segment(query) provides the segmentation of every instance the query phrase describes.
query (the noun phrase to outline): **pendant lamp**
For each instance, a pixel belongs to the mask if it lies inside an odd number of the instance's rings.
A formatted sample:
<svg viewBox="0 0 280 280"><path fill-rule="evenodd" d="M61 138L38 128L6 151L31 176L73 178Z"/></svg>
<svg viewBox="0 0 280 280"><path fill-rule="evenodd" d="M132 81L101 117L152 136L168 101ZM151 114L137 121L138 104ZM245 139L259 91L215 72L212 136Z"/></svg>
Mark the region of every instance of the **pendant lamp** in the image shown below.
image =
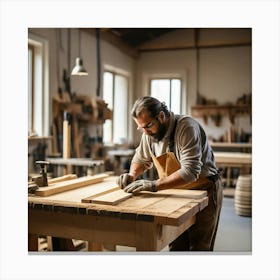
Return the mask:
<svg viewBox="0 0 280 280"><path fill-rule="evenodd" d="M79 49L79 55L76 59L76 62L74 67L71 73L71 75L85 76L89 75L88 74L86 70L83 65L83 60L81 58L81 44L80 35L80 31L78 28L78 33Z"/></svg>

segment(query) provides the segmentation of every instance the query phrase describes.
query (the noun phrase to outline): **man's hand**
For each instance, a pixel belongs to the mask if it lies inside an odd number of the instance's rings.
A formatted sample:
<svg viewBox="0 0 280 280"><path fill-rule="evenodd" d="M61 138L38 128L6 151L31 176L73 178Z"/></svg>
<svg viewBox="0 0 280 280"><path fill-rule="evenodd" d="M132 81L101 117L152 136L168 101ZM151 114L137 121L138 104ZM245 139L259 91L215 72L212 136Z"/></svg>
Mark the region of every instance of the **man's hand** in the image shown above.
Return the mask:
<svg viewBox="0 0 280 280"><path fill-rule="evenodd" d="M133 193L137 193L141 191L148 191L155 192L157 191L155 183L157 181L142 180L138 180L134 182L125 187L124 190L126 192Z"/></svg>
<svg viewBox="0 0 280 280"><path fill-rule="evenodd" d="M134 181L133 175L132 177L129 173L125 173L123 174L118 177L116 182L122 189Z"/></svg>

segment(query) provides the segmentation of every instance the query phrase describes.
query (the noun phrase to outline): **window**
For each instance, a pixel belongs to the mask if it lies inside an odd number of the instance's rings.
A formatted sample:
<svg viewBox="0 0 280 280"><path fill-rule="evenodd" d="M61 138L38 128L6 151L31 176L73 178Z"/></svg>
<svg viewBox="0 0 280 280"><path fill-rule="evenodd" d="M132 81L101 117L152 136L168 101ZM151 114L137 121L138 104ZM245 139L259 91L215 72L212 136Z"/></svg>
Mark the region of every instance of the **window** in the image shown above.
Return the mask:
<svg viewBox="0 0 280 280"><path fill-rule="evenodd" d="M36 134L39 136L44 136L48 135L48 129L49 125L48 120L49 105L48 74L48 41L32 34L29 34L28 37L28 126L29 134Z"/></svg>
<svg viewBox="0 0 280 280"><path fill-rule="evenodd" d="M103 129L103 140L105 144L113 144L111 143L121 144L127 142L128 132L128 77L111 72L105 71L103 78L103 98L108 105L108 109L109 108L113 110L113 120L106 120Z"/></svg>
<svg viewBox="0 0 280 280"><path fill-rule="evenodd" d="M33 133L35 132L34 125L34 87L33 83L34 79L34 48L32 45L28 45L28 127L29 133Z"/></svg>
<svg viewBox="0 0 280 280"><path fill-rule="evenodd" d="M151 96L156 98L162 102L165 102L169 110L170 110L176 114L181 114L181 80L179 79L151 79L150 86L150 94Z"/></svg>

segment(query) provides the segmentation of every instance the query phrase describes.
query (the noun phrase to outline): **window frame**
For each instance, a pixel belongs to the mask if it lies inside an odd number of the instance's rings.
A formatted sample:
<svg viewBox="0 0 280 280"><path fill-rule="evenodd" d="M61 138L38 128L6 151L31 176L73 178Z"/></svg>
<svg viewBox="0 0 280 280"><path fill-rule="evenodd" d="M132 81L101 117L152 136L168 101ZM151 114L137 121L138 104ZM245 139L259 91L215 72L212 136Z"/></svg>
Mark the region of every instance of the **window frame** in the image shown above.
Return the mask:
<svg viewBox="0 0 280 280"><path fill-rule="evenodd" d="M112 74L113 77L112 82L112 105L113 115L111 120L111 137L110 142L104 143L105 145L108 144L106 145L120 144L114 142L115 135L114 134L116 129L114 125L114 116L115 98L115 84L116 76L120 76L125 78L127 82L127 106L126 113L127 111L126 120L127 118L126 129L127 140L128 142L129 134L128 110L129 104L129 94L130 82L129 75L124 74L118 71L109 69L104 69L103 74L103 79L106 72ZM104 86L104 80L103 82L103 88ZM102 95L103 99L105 98Z"/></svg>
<svg viewBox="0 0 280 280"><path fill-rule="evenodd" d="M172 80L180 80L180 110L179 114L182 114L182 101L183 83L183 79L181 77L171 76L163 76L165 77L158 76L160 77L154 76L149 78L149 95L152 96L152 80L169 80L169 98L170 108L167 108L171 111L171 104L172 97L171 99L172 91Z"/></svg>
<svg viewBox="0 0 280 280"><path fill-rule="evenodd" d="M39 137L48 136L49 134L50 114L49 85L49 41L46 39L32 33L28 31L28 51L31 46L33 47L32 84L32 103L33 108L31 124L32 128L32 133L36 133Z"/></svg>
<svg viewBox="0 0 280 280"><path fill-rule="evenodd" d="M28 103L28 114L30 111L30 116L31 120L30 121L28 117L28 127L30 123L30 129L32 134L35 130L34 129L34 68L35 64L34 59L35 61L34 49L34 45L28 43L28 51L30 50L32 55L31 56L31 68L32 66L31 75L31 84L30 82L31 90L31 94L30 99L31 97L31 102ZM28 94L29 96L29 91ZM29 61L28 62L29 64Z"/></svg>

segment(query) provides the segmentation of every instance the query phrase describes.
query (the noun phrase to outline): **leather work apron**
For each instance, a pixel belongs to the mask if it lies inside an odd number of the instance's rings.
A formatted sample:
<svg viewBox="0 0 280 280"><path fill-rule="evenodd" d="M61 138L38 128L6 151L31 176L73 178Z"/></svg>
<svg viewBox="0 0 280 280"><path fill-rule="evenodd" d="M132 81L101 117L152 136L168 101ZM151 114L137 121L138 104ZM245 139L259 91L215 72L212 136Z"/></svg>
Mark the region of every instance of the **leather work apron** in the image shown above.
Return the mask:
<svg viewBox="0 0 280 280"><path fill-rule="evenodd" d="M169 187L188 189L207 190L208 196L208 206L202 211L197 214L196 223L182 234L169 245L169 251L213 251L216 234L218 225L222 202L222 196L223 198L221 181L219 178L215 183L209 179L201 176L197 181L180 186L171 186ZM173 152L168 152L158 157L156 157L151 153L154 165L157 170L159 178L164 178L180 169L180 165Z"/></svg>
<svg viewBox="0 0 280 280"><path fill-rule="evenodd" d="M160 179L166 177L180 169L180 165L173 152L167 152L157 157L152 153L151 154L154 166L155 166L158 173L158 175ZM195 189L204 190L210 187L212 182L208 179L204 177L200 177L195 181L181 186L177 186L174 188ZM174 186L169 186L172 187Z"/></svg>

